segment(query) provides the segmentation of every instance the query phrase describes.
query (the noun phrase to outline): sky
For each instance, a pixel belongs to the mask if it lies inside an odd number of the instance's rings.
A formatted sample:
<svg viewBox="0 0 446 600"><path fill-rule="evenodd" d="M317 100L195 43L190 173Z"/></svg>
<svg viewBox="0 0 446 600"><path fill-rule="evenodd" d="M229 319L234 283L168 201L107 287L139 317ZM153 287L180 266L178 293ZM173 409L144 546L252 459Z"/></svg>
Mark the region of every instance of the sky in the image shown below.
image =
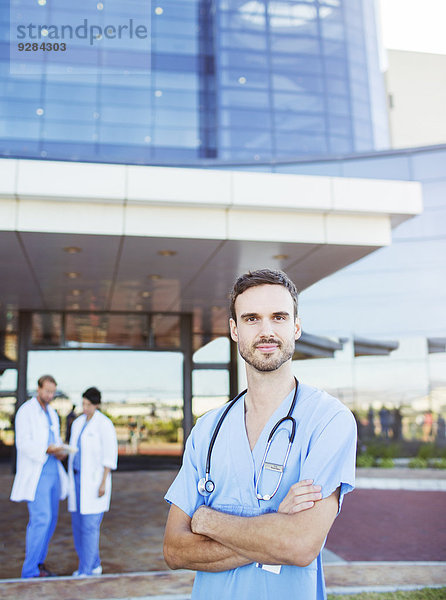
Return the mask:
<svg viewBox="0 0 446 600"><path fill-rule="evenodd" d="M445 33L446 13L446 0L379 0L379 8L381 15L381 33L384 46L389 49L408 50L433 53L446 54L446 37Z"/></svg>

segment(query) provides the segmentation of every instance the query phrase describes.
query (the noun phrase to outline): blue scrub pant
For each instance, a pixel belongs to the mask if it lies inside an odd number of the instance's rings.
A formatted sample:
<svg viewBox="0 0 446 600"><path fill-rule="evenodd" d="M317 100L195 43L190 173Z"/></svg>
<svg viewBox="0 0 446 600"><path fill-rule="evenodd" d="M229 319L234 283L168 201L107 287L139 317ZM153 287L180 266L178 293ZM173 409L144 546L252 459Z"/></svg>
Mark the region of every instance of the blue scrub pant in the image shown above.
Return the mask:
<svg viewBox="0 0 446 600"><path fill-rule="evenodd" d="M29 520L26 532L26 550L25 559L22 570L22 578L39 577L39 565L44 562L48 552L49 543L57 524L60 494L60 485L57 461L54 457L49 457L43 467L36 491L34 502L28 502Z"/></svg>
<svg viewBox="0 0 446 600"><path fill-rule="evenodd" d="M79 558L79 564L78 569L79 575L91 575L93 569L97 568L101 563L99 553L99 543L100 527L104 513L90 514L80 514L80 472L74 474L76 501L77 510L71 513L73 536L75 548Z"/></svg>

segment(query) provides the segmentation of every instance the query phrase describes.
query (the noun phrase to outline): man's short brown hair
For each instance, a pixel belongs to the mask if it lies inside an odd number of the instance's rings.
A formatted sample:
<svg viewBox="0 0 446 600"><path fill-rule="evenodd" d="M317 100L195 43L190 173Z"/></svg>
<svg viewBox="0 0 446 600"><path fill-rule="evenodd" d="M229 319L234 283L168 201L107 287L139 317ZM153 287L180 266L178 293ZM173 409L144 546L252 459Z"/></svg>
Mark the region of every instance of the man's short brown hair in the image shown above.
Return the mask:
<svg viewBox="0 0 446 600"><path fill-rule="evenodd" d="M286 288L289 292L292 298L294 306L294 316L296 319L298 312L298 292L295 285L284 272L279 270L261 269L262 270L251 271L239 277L234 284L230 296L230 316L236 322L235 303L238 296L250 288L262 285L280 285Z"/></svg>
<svg viewBox="0 0 446 600"><path fill-rule="evenodd" d="M45 382L48 382L53 384L57 386L57 383L54 377L50 375L42 375L38 380L38 387L41 388L42 388Z"/></svg>

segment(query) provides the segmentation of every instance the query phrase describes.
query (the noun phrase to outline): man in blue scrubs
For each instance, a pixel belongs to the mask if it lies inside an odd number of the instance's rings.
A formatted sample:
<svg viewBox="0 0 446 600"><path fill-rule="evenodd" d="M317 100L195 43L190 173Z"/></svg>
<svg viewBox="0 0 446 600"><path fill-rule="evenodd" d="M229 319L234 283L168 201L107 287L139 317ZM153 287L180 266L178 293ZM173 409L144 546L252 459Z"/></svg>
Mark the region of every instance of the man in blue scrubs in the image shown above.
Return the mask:
<svg viewBox="0 0 446 600"><path fill-rule="evenodd" d="M22 572L22 578L41 577L48 577L53 575L46 567L44 563L48 550L49 543L57 524L59 501L67 496L67 478L66 473L60 461L66 456L60 436L59 419L56 412L50 406L56 391L56 380L50 375L44 375L39 379L37 393L33 398L25 402L18 410L15 421L17 456L17 468L10 499L17 502L28 501L29 520L26 532L26 552Z"/></svg>
<svg viewBox="0 0 446 600"><path fill-rule="evenodd" d="M268 600L282 594L303 600L324 600L326 596L320 552L346 493L354 488L356 425L352 414L343 404L323 391L297 382L293 374L292 359L296 342L301 333L297 310L297 289L284 273L265 269L243 275L235 282L231 297L230 332L246 365L248 390L227 413L213 446L209 479L216 485L213 491L198 491L198 483L205 475L210 440L225 407L211 411L199 419L187 441L182 469L165 496L171 506L165 532L164 555L169 567L197 570L192 599ZM265 457L268 438L275 425L291 411L296 424L296 435L286 460L291 424L289 419L280 423ZM285 462L282 479L280 471Z"/></svg>

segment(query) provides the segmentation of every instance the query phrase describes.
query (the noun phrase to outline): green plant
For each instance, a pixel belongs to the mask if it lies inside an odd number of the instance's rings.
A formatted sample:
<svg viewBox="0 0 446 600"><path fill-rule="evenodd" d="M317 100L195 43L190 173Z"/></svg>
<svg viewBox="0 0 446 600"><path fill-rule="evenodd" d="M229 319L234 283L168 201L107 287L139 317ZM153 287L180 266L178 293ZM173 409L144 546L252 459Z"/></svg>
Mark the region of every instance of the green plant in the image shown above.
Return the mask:
<svg viewBox="0 0 446 600"><path fill-rule="evenodd" d="M377 441L367 445L367 454L372 455L375 459L382 458L388 458L392 459L401 456L401 445L395 442Z"/></svg>
<svg viewBox="0 0 446 600"><path fill-rule="evenodd" d="M376 465L382 468L394 468L395 464L393 459L388 457L387 457L380 459Z"/></svg>
<svg viewBox="0 0 446 600"><path fill-rule="evenodd" d="M361 454L363 455L358 455L356 461L356 466L360 468L369 468L374 466L375 464L375 458L369 454Z"/></svg>
<svg viewBox="0 0 446 600"><path fill-rule="evenodd" d="M415 457L409 461L409 468L427 468L428 466L428 462L425 458Z"/></svg>
<svg viewBox="0 0 446 600"><path fill-rule="evenodd" d="M418 452L417 456L422 459L428 459L435 458L437 455L437 450L434 444L430 443L425 443L427 444L422 444L419 449Z"/></svg>
<svg viewBox="0 0 446 600"><path fill-rule="evenodd" d="M431 459L433 460L429 461L429 466L439 469L446 469L446 458L442 457L444 458Z"/></svg>

